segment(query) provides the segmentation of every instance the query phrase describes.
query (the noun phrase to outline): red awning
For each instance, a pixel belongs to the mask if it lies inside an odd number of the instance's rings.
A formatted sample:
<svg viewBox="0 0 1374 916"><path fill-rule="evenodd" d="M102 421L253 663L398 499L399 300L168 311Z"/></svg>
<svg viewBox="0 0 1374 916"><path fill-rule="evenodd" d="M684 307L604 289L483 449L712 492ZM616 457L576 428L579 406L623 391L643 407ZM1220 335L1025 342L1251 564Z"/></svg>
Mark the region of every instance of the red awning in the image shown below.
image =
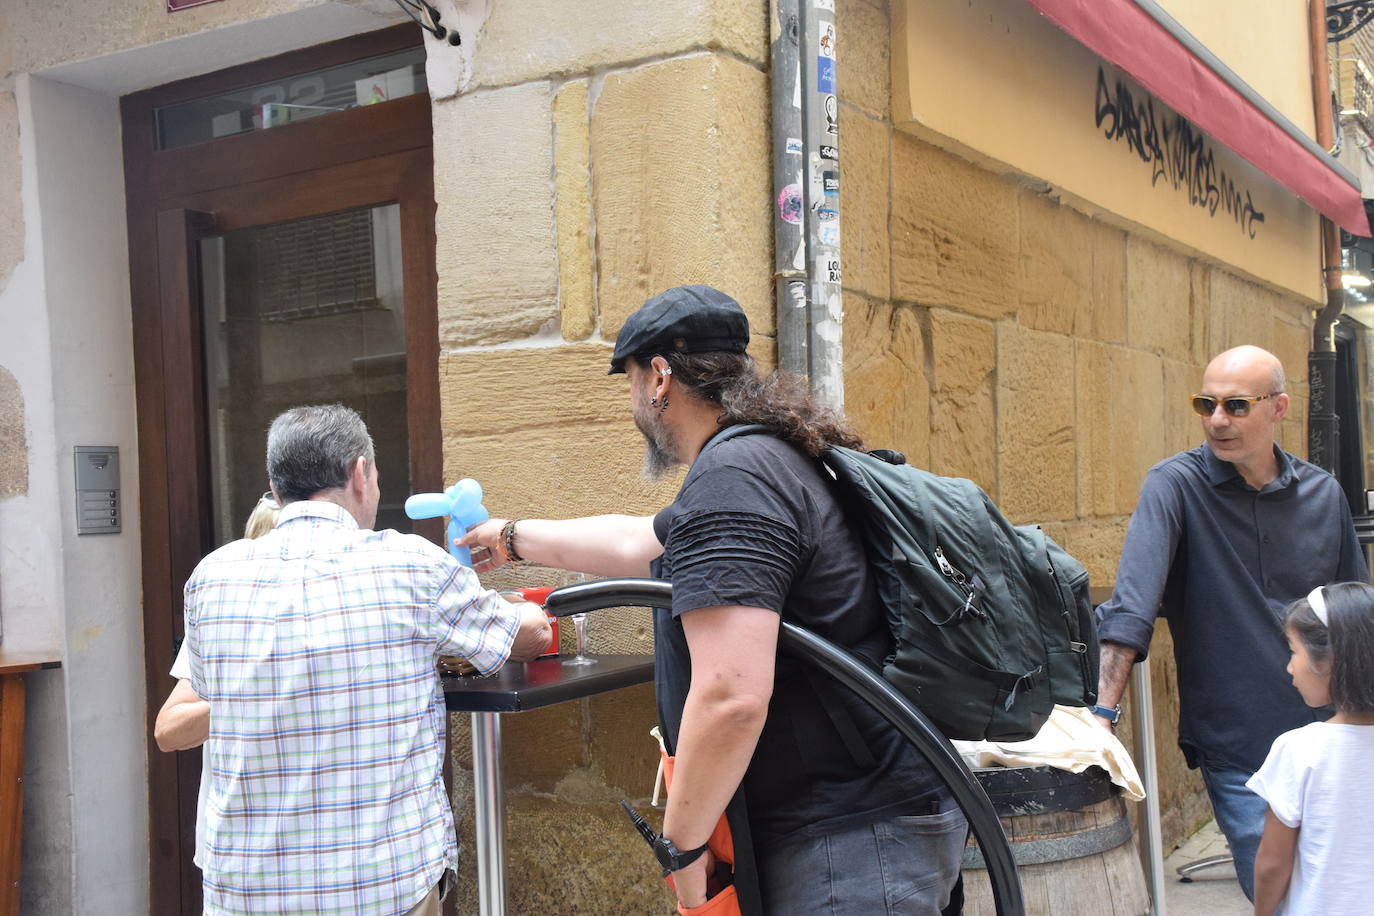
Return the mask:
<svg viewBox="0 0 1374 916"><path fill-rule="evenodd" d="M1160 20L1132 0L1027 0L1034 8L1098 55L1122 69L1154 95L1199 128L1274 179L1312 207L1354 235L1371 236L1360 189L1344 176L1334 160L1309 143L1303 142L1265 111L1200 57Z"/></svg>

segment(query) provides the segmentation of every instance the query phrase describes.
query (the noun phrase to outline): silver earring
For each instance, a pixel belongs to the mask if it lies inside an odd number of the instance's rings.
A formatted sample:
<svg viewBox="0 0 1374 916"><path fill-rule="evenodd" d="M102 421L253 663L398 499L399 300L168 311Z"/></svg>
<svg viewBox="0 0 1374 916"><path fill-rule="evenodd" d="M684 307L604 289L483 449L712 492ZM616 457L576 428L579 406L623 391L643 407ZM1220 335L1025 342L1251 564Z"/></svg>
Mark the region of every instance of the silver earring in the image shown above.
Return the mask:
<svg viewBox="0 0 1374 916"><path fill-rule="evenodd" d="M660 412L666 412L669 405L668 401L668 397L665 395L662 399L660 406Z"/></svg>
<svg viewBox="0 0 1374 916"><path fill-rule="evenodd" d="M651 407L659 407L658 397L652 397L649 402Z"/></svg>

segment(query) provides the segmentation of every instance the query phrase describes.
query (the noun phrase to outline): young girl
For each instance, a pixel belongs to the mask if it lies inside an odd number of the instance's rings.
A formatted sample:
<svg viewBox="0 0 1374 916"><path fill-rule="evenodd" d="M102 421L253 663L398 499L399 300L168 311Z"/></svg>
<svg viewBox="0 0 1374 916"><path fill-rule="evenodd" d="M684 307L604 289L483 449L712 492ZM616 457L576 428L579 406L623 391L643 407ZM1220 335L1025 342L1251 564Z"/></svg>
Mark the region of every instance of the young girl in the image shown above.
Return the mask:
<svg viewBox="0 0 1374 916"><path fill-rule="evenodd" d="M1363 914L1374 912L1374 795L1367 786L1370 762L1374 760L1374 588L1362 583L1343 583L1318 588L1289 607L1284 627L1292 654L1287 670L1308 706L1335 706L1336 714L1326 722L1317 722L1279 736L1262 767L1246 785L1269 803L1264 831L1255 864L1255 916L1272 916L1282 903L1284 916Z"/></svg>

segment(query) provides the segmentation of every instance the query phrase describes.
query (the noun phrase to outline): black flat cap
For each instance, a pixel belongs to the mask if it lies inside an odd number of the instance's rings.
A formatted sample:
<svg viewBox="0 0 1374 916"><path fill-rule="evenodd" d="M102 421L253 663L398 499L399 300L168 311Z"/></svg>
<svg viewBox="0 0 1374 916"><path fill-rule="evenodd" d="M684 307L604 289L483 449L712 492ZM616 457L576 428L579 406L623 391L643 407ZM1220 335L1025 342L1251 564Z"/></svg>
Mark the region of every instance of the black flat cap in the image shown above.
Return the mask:
<svg viewBox="0 0 1374 916"><path fill-rule="evenodd" d="M724 352L745 353L749 339L748 319L740 306L732 297L704 284L673 287L649 299L627 319L618 335L608 374L625 373L625 360L635 356L647 356L672 352L685 353Z"/></svg>

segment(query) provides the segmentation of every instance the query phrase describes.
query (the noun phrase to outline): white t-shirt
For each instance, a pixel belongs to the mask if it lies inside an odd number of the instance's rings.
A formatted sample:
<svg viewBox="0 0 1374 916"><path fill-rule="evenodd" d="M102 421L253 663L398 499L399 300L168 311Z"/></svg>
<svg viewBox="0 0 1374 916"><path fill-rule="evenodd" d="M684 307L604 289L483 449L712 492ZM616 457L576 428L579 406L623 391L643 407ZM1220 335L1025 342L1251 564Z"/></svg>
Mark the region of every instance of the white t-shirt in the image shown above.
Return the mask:
<svg viewBox="0 0 1374 916"><path fill-rule="evenodd" d="M1247 783L1247 787L1266 800L1275 816L1285 825L1299 829L1294 867L1284 910L1285 916L1316 914L1324 916L1368 916L1374 894L1374 796L1368 785L1369 762L1374 759L1374 727L1323 722L1311 724L1282 734L1275 741L1263 766Z"/></svg>
<svg viewBox="0 0 1374 916"><path fill-rule="evenodd" d="M194 862L199 867L203 867L203 855L205 840L205 812L208 784L208 768L209 754L202 753L202 772L198 792L195 835L195 845ZM188 641L183 640L177 656L170 671L171 676L176 679L191 679L191 674L188 645Z"/></svg>

